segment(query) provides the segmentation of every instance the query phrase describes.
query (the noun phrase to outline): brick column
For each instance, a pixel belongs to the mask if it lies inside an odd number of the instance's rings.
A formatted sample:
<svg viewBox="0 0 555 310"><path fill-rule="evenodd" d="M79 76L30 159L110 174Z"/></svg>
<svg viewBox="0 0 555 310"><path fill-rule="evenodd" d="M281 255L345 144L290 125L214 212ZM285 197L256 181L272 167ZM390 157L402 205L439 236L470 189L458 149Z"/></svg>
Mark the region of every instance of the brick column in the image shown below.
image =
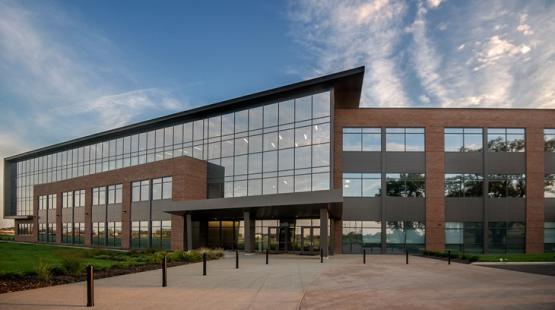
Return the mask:
<svg viewBox="0 0 555 310"><path fill-rule="evenodd" d="M85 191L85 209L84 220L85 228L84 245L87 246L92 246L92 188L86 188Z"/></svg>
<svg viewBox="0 0 555 310"><path fill-rule="evenodd" d="M543 253L544 249L544 179L545 175L544 164L544 145L543 128L529 128L526 128L526 253Z"/></svg>
<svg viewBox="0 0 555 310"><path fill-rule="evenodd" d="M342 220L338 219L336 219L332 221L332 225L331 230L334 234L334 251L333 255L342 254Z"/></svg>
<svg viewBox="0 0 555 310"><path fill-rule="evenodd" d="M180 251L185 250L185 240L186 236L185 235L185 216L181 215L171 214L171 225L172 229L171 236L171 249L175 251L180 250Z"/></svg>
<svg viewBox="0 0 555 310"><path fill-rule="evenodd" d="M121 247L128 250L131 246L131 182L122 182L122 211L121 218L122 224Z"/></svg>
<svg viewBox="0 0 555 310"><path fill-rule="evenodd" d="M56 243L62 243L62 233L63 229L62 224L62 202L63 200L62 193L56 193Z"/></svg>
<svg viewBox="0 0 555 310"><path fill-rule="evenodd" d="M425 145L426 161L426 224L426 249L433 251L444 251L445 243L445 232L444 228L445 210L444 187L444 131L443 127L435 126L428 126L426 129Z"/></svg>

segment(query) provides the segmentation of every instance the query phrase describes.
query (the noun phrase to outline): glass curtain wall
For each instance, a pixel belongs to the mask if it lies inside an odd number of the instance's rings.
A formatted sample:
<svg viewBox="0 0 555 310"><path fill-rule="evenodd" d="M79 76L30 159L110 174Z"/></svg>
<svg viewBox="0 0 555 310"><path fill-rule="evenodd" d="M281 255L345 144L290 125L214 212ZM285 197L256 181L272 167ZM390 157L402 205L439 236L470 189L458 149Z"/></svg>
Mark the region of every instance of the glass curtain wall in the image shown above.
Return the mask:
<svg viewBox="0 0 555 310"><path fill-rule="evenodd" d="M34 185L53 182L180 156L188 156L206 160L225 167L225 197L323 190L330 189L330 91L320 93L208 118L187 122L68 150L17 162L16 189L17 215L32 215L32 189Z"/></svg>

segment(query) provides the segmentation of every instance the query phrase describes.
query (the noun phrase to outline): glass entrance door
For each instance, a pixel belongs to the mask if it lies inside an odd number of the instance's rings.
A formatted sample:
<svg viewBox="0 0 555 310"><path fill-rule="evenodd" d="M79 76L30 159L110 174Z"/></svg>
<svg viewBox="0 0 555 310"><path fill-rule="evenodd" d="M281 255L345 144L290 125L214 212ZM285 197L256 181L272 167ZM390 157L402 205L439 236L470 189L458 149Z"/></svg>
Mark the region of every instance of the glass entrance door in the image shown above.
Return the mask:
<svg viewBox="0 0 555 310"><path fill-rule="evenodd" d="M301 254L314 254L318 252L320 247L320 233L318 227L301 227Z"/></svg>
<svg viewBox="0 0 555 310"><path fill-rule="evenodd" d="M268 250L271 251L278 251L279 249L279 242L280 238L279 233L280 230L279 227L268 227Z"/></svg>

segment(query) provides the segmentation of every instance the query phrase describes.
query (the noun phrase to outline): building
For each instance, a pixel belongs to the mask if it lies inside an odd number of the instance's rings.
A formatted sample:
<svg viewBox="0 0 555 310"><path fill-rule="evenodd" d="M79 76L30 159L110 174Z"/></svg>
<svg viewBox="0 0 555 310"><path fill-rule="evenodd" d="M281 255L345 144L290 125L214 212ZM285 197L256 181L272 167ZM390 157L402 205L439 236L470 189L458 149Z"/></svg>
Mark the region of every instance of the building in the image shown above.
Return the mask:
<svg viewBox="0 0 555 310"><path fill-rule="evenodd" d="M363 247L376 252L394 252L405 248L440 251L450 249L471 252L519 252L536 253L555 249L555 110L518 109L364 108L359 108L364 66L88 136L4 159L5 217L15 219L18 241L66 243L105 247L187 249L201 247L239 248L244 250L307 253L359 253Z"/></svg>

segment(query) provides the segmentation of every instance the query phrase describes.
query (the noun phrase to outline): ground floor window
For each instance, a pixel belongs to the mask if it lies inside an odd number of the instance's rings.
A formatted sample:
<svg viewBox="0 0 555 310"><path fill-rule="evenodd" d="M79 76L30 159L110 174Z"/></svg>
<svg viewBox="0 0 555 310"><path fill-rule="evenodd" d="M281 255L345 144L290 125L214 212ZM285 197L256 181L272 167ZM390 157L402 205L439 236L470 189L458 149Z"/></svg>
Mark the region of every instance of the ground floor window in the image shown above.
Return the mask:
<svg viewBox="0 0 555 310"><path fill-rule="evenodd" d="M445 222L445 246L446 250L450 250L455 252L470 253L483 253L483 222Z"/></svg>
<svg viewBox="0 0 555 310"><path fill-rule="evenodd" d="M33 231L33 223L19 223L17 226L17 235L22 236L28 236L32 235Z"/></svg>
<svg viewBox="0 0 555 310"><path fill-rule="evenodd" d="M105 246L106 244L105 226L105 222L93 222L92 225L92 242L93 246Z"/></svg>
<svg viewBox="0 0 555 310"><path fill-rule="evenodd" d="M131 243L131 247L137 249L143 249L148 248L149 244L148 221L132 221Z"/></svg>
<svg viewBox="0 0 555 310"><path fill-rule="evenodd" d="M244 249L244 232L243 221L208 221L207 226L208 231L207 240L207 246L213 248L240 249ZM241 247L238 247L240 243Z"/></svg>
<svg viewBox="0 0 555 310"><path fill-rule="evenodd" d="M65 243L73 243L73 223L62 223L62 242Z"/></svg>
<svg viewBox="0 0 555 310"><path fill-rule="evenodd" d="M56 242L56 223L48 223L47 230L47 242L53 243Z"/></svg>
<svg viewBox="0 0 555 310"><path fill-rule="evenodd" d="M388 221L386 224L386 244L387 252L393 253L398 252L404 252L405 247L411 251L416 251L416 252L425 247L425 225L423 222L403 221Z"/></svg>
<svg viewBox="0 0 555 310"><path fill-rule="evenodd" d="M107 243L106 245L110 247L121 247L121 244L122 226L121 222L108 222L107 235Z"/></svg>
<svg viewBox="0 0 555 310"><path fill-rule="evenodd" d="M46 223L43 223L39 224L39 231L38 238L40 242L47 242L48 240L47 228L47 224Z"/></svg>
<svg viewBox="0 0 555 310"><path fill-rule="evenodd" d="M487 248L489 253L523 253L525 249L525 222L488 222L487 242L488 242Z"/></svg>
<svg viewBox="0 0 555 310"><path fill-rule="evenodd" d="M381 251L381 222L377 221L343 221L343 226L342 230L343 234L342 243L343 241L343 253L361 253L363 248L367 248L369 253L374 251L378 252Z"/></svg>
<svg viewBox="0 0 555 310"><path fill-rule="evenodd" d="M73 231L74 235L74 240L73 240L75 244L82 244L84 243L85 229L85 225L84 223L76 222L75 224L74 222L74 227Z"/></svg>
<svg viewBox="0 0 555 310"><path fill-rule="evenodd" d="M152 221L152 248L171 249L171 221Z"/></svg>
<svg viewBox="0 0 555 310"><path fill-rule="evenodd" d="M555 222L545 222L544 225L544 248L545 252L555 252Z"/></svg>

